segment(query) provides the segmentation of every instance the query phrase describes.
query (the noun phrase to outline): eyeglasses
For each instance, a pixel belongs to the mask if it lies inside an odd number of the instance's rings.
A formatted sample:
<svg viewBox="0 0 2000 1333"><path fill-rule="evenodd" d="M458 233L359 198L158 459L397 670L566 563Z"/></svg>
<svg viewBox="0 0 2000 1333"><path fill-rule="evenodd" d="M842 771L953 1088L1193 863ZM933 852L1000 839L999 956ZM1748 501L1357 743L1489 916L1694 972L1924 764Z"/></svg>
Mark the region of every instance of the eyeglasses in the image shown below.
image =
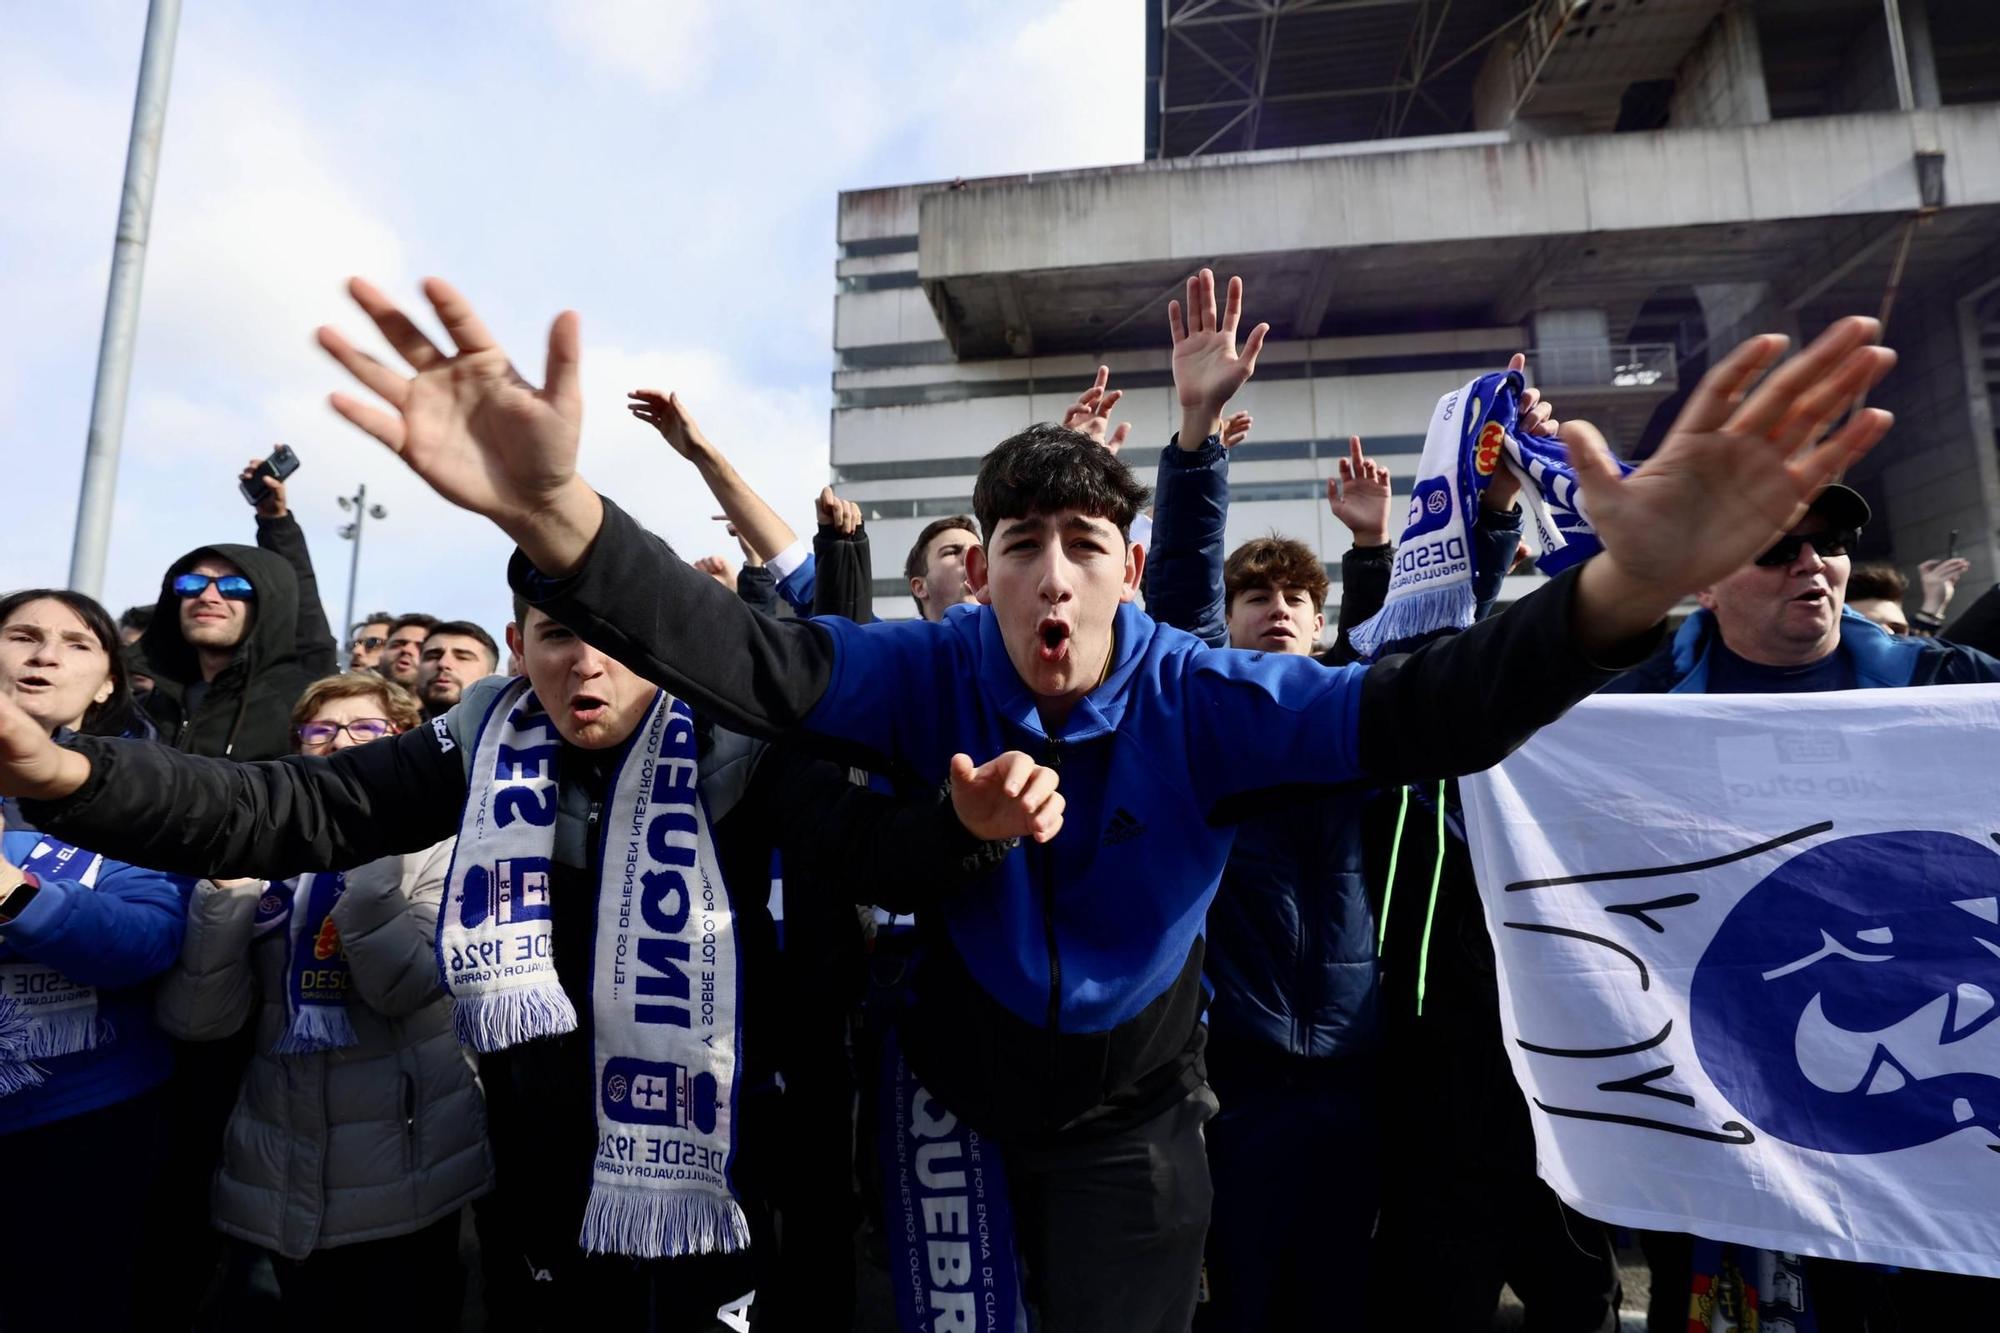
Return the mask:
<svg viewBox="0 0 2000 1333"><path fill-rule="evenodd" d="M377 650L387 642L386 636L358 636L352 640L351 647L366 650Z"/></svg>
<svg viewBox="0 0 2000 1333"><path fill-rule="evenodd" d="M318 745L330 743L344 730L356 743L367 743L395 734L397 729L394 723L385 718L360 718L344 723L314 721L298 725L294 732L301 744Z"/></svg>
<svg viewBox="0 0 2000 1333"><path fill-rule="evenodd" d="M174 591L181 599L201 597L212 584L224 599L239 601L255 600L256 595L254 587L248 578L241 575L214 576L197 573L186 573L175 578L173 586Z"/></svg>
<svg viewBox="0 0 2000 1333"><path fill-rule="evenodd" d="M1798 559L1803 546L1810 544L1821 558L1845 556L1858 537L1859 529L1849 528L1829 530L1810 534L1788 534L1755 559L1754 564L1763 567L1776 567L1789 565Z"/></svg>

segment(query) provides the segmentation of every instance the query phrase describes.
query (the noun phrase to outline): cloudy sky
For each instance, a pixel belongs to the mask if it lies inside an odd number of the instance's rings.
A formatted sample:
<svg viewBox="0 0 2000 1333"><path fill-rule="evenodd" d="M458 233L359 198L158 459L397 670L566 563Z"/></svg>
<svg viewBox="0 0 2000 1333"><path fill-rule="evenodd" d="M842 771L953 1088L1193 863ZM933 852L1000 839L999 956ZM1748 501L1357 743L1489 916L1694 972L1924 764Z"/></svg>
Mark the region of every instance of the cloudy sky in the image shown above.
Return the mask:
<svg viewBox="0 0 2000 1333"><path fill-rule="evenodd" d="M202 541L249 540L253 521L233 482L244 460L284 440L302 457L291 499L312 544L330 617L340 617L349 581L335 498L362 483L392 511L365 541L358 603L476 618L497 633L507 618L503 539L483 522L448 507L324 404L346 376L310 342L316 324L368 328L341 289L358 272L411 303L422 275L446 275L466 292L529 375L538 375L548 319L567 305L583 314L584 472L689 555L727 549L698 480L620 405L641 384L677 389L760 489L802 530L827 466L836 192L845 188L1136 160L1141 150L1143 11L1139 0L727 0L459 0L423 5L377 0L311 6L187 0L179 31L106 584L111 608L153 599L165 564ZM0 1L0 176L8 203L0 212L0 445L20 493L0 556L0 589L65 582L141 37L145 0Z"/></svg>

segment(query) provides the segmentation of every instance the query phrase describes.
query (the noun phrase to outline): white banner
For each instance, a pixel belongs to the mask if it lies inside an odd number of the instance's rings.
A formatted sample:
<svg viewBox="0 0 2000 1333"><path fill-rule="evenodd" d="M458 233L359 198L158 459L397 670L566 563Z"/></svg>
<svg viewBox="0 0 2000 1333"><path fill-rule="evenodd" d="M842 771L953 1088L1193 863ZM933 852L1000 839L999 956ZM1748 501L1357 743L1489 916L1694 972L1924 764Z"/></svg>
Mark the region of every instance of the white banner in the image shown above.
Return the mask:
<svg viewBox="0 0 2000 1333"><path fill-rule="evenodd" d="M1609 1222L1842 1259L2000 1277L2000 685L1768 696L1605 696L1586 701L1494 770L1462 782L1470 839L1498 964L1504 1037L1535 1122L1540 1173L1575 1208Z"/></svg>

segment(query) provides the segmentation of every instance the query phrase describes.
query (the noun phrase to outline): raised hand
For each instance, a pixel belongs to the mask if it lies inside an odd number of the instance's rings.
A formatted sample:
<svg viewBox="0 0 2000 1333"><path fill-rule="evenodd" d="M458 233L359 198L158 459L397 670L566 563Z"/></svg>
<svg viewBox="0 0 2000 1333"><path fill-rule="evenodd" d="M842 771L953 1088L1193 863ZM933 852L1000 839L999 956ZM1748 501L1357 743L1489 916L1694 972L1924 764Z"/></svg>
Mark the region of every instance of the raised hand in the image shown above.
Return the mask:
<svg viewBox="0 0 2000 1333"><path fill-rule="evenodd" d="M1223 408L1252 376L1270 326L1261 323L1252 329L1239 351L1236 336L1242 315L1243 289L1241 278L1231 277L1221 318L1217 318L1214 273L1206 267L1187 280L1185 311L1179 301L1170 301L1168 311L1173 347L1171 364L1183 420L1182 448L1199 448L1201 440L1218 429ZM1191 442L1184 437L1191 425L1202 432Z"/></svg>
<svg viewBox="0 0 2000 1333"><path fill-rule="evenodd" d="M1024 752L1008 751L976 769L967 754L954 754L949 768L952 805L961 824L978 839L989 841L1020 837L1046 843L1060 832L1065 799L1058 790L1058 772L1038 764Z"/></svg>
<svg viewBox="0 0 2000 1333"><path fill-rule="evenodd" d="M544 388L524 380L464 297L441 279L427 279L422 287L456 348L448 355L377 289L358 277L349 282L349 292L414 372L406 377L356 348L331 325L317 331L320 345L395 411L389 413L344 394L333 394L331 403L341 415L388 446L441 495L461 507L498 519L538 508L575 479L575 461L582 413L578 365L578 320L573 311L559 315L551 328Z"/></svg>
<svg viewBox="0 0 2000 1333"><path fill-rule="evenodd" d="M1221 432L1221 442L1224 450L1232 450L1246 440L1255 421L1249 411L1237 411L1230 416L1223 426Z"/></svg>
<svg viewBox="0 0 2000 1333"><path fill-rule="evenodd" d="M721 556L709 555L697 558L690 563L694 568L708 575L725 588L732 592L737 591L738 572L737 567Z"/></svg>
<svg viewBox="0 0 2000 1333"><path fill-rule="evenodd" d="M1524 433L1552 437L1559 434L1559 423L1553 419L1553 406L1544 400L1539 389L1530 384L1525 386L1519 407L1519 423ZM1518 352L1511 357L1506 370L1526 374L1526 355Z"/></svg>
<svg viewBox="0 0 2000 1333"><path fill-rule="evenodd" d="M1602 595L1591 595L1592 611L1631 634L1653 623L1675 603L1744 566L1802 516L1812 495L1877 444L1894 420L1888 412L1868 407L1833 429L1859 396L1894 367L1895 353L1874 344L1881 327L1873 318L1848 317L1828 328L1812 345L1757 383L1758 377L1782 357L1787 341L1778 335L1754 336L1704 376L1652 458L1622 479L1600 434L1586 422L1571 420L1561 430L1582 487L1582 504L1605 549L1584 571ZM1580 632L1591 628L1581 600L1577 611Z"/></svg>
<svg viewBox="0 0 2000 1333"><path fill-rule="evenodd" d="M528 384L462 295L441 279L426 279L422 287L456 349L447 355L373 285L357 278L349 281L349 293L415 373L408 377L356 348L337 329L323 325L316 335L321 346L393 410L386 411L339 392L330 397L334 410L390 448L436 492L457 506L484 515L510 533L544 574L565 574L581 561L602 520L600 502L575 472L582 411L579 371L579 319L572 310L559 314L550 328L544 385Z"/></svg>
<svg viewBox="0 0 2000 1333"><path fill-rule="evenodd" d="M1919 567L1923 612L1940 617L1953 599L1958 582L1970 568L1970 561L1961 556L1923 561Z"/></svg>
<svg viewBox="0 0 2000 1333"><path fill-rule="evenodd" d="M1327 481L1327 503L1333 515L1348 528L1356 547L1381 546L1390 540L1389 528L1394 513L1390 470L1365 456L1359 436L1350 436L1350 453L1337 463L1338 476Z"/></svg>
<svg viewBox="0 0 2000 1333"><path fill-rule="evenodd" d="M19 707L8 692L0 691L0 796L53 800L70 795L88 779L92 766L83 755L56 745L48 731Z"/></svg>
<svg viewBox="0 0 2000 1333"><path fill-rule="evenodd" d="M1108 390L1109 367L1099 365L1093 385L1082 393L1065 411L1061 425L1089 436L1114 454L1118 452L1130 434L1131 427L1129 421L1112 428L1109 421L1111 409L1123 396L1123 390Z"/></svg>
<svg viewBox="0 0 2000 1333"><path fill-rule="evenodd" d="M829 485L821 490L816 502L816 515L819 525L833 527L841 536L850 536L862 526L862 514L858 504L838 497Z"/></svg>
<svg viewBox="0 0 2000 1333"><path fill-rule="evenodd" d="M627 407L634 417L654 427L681 458L696 462L713 453L713 447L675 393L649 388L629 391Z"/></svg>
<svg viewBox="0 0 2000 1333"><path fill-rule="evenodd" d="M288 512L285 483L276 477L267 476L262 479L263 487L262 498L255 503L254 508L258 517L269 519L281 518ZM260 457L250 459L247 465L239 474L239 487L248 481L266 459Z"/></svg>

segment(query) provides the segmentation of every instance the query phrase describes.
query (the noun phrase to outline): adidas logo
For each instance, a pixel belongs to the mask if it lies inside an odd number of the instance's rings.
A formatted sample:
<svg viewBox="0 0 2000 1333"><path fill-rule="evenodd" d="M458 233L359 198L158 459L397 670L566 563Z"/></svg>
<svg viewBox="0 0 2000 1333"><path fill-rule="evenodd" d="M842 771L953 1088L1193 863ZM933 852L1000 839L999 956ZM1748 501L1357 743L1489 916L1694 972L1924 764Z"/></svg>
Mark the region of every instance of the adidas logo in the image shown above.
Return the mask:
<svg viewBox="0 0 2000 1333"><path fill-rule="evenodd" d="M1117 807L1105 829L1102 841L1107 845L1118 845L1142 835L1146 830L1146 825L1130 812L1122 807Z"/></svg>

